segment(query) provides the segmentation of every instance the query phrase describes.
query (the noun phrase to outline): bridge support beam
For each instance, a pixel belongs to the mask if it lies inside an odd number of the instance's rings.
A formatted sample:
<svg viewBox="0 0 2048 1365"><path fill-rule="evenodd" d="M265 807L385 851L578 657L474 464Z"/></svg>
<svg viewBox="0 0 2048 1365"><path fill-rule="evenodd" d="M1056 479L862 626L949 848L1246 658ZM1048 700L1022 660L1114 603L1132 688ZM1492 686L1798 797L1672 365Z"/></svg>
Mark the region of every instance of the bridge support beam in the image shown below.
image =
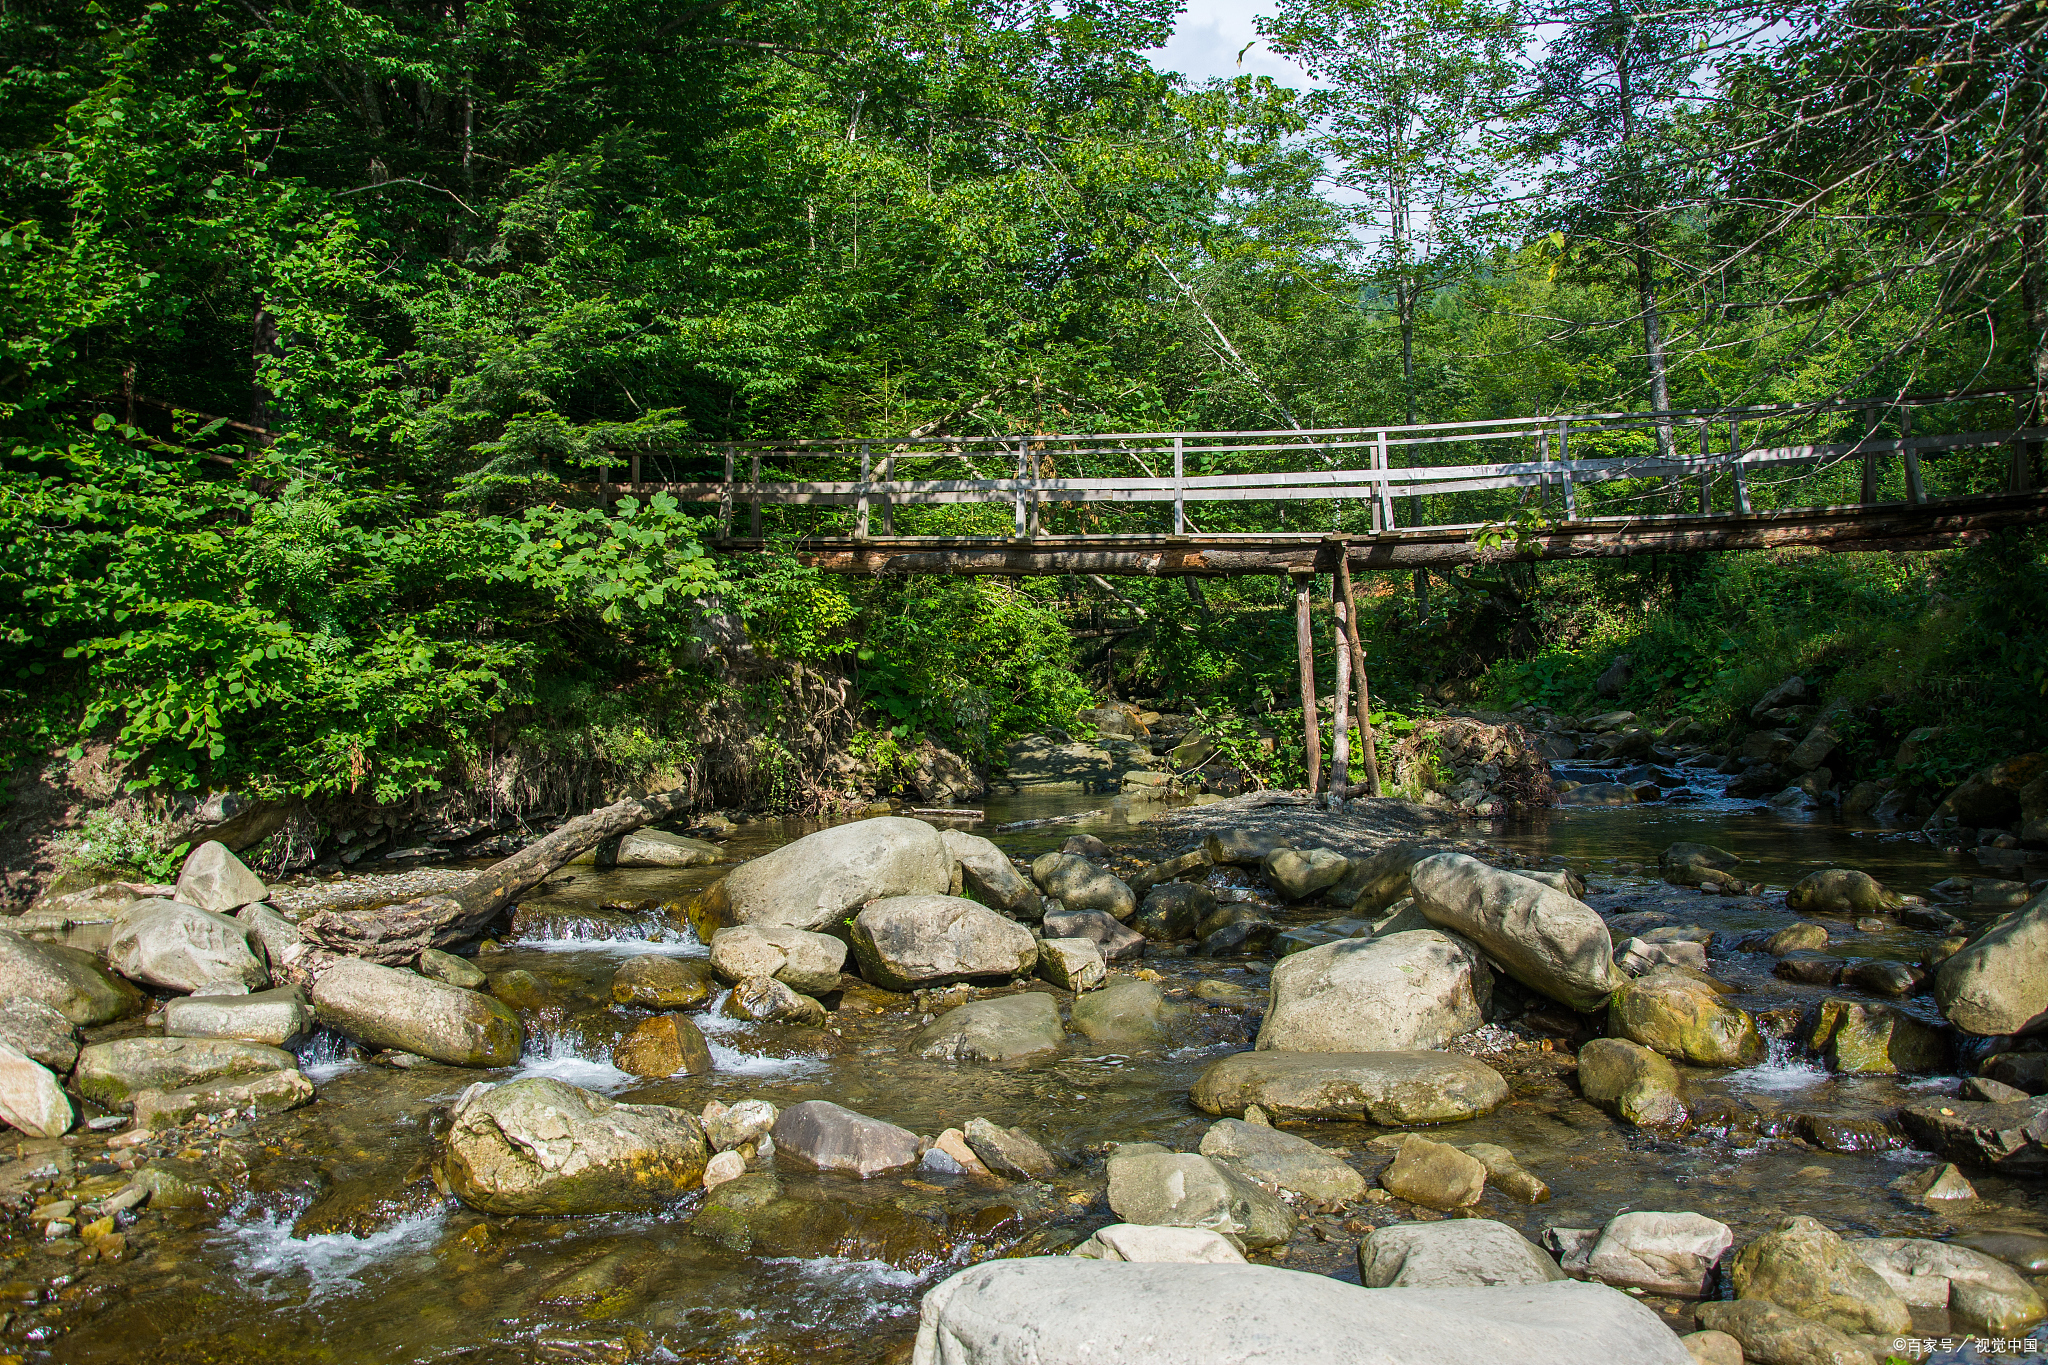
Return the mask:
<svg viewBox="0 0 2048 1365"><path fill-rule="evenodd" d="M1312 572L1293 576L1296 616L1298 662L1305 733L1305 760L1308 790L1312 798L1320 789L1321 763L1320 728L1315 685L1311 615Z"/></svg>
<svg viewBox="0 0 2048 1365"><path fill-rule="evenodd" d="M796 549L799 560L822 571L852 574L913 573L1021 577L1062 574L1222 577L1249 575L1299 576L1334 571L1341 557L1350 571L1437 569L1476 562L1573 559L1797 547L1835 551L1939 549L1969 543L2003 527L2048 522L2048 491L2036 490L1909 504L1815 508L1750 515L1668 516L1571 521L1536 530L1522 539L1482 548L1474 538L1475 528L1431 528L1358 538L1341 545L1309 538L1216 536L1043 538L1037 541L933 540L808 541ZM728 550L758 548L754 542L725 542Z"/></svg>

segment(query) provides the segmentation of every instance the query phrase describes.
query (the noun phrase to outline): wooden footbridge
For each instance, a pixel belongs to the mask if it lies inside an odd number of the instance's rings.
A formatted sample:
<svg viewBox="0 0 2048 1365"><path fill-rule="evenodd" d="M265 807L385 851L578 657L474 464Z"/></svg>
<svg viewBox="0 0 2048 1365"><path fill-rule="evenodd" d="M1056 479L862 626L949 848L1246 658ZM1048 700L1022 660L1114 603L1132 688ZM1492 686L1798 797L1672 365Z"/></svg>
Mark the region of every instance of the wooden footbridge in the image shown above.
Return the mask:
<svg viewBox="0 0 2048 1365"><path fill-rule="evenodd" d="M723 470L643 481L641 457L632 457L627 485L600 483L599 495L667 493L681 502L716 505L722 549L743 551L785 541L802 562L839 574L1291 576L1310 791L1321 786L1321 728L1316 697L1310 596L1314 575L1330 574L1336 668L1330 793L1379 795L1371 726L1360 725L1365 784L1348 785L1350 718L1371 713L1350 579L1355 571L1441 568L1487 560L1558 559L1805 546L1830 550L1933 549L1959 544L2010 526L2048 521L2048 495L2037 472L2045 439L2033 393L2006 390L1841 403L1639 413L1609 412L1403 426L1306 430L808 440L705 448L689 461L699 469L719 459Z"/></svg>
<svg viewBox="0 0 2048 1365"><path fill-rule="evenodd" d="M2005 391L1850 403L1644 413L1587 413L1473 422L1308 430L803 440L705 448L689 463L704 471L644 480L637 455L624 482L598 484L601 495L666 493L682 502L717 506L720 548L741 552L783 539L803 562L833 573L1208 575L1329 573L1341 556L1351 571L1428 568L1495 559L1596 557L1796 546L1841 550L1944 548L2005 526L2048 520L2048 499L2035 472L2048 428L2022 425L2028 396ZM1914 435L1914 423L1980 416L1992 404L2014 414L2009 425ZM1266 523L1263 529L1201 530L1196 519L1224 524Z"/></svg>

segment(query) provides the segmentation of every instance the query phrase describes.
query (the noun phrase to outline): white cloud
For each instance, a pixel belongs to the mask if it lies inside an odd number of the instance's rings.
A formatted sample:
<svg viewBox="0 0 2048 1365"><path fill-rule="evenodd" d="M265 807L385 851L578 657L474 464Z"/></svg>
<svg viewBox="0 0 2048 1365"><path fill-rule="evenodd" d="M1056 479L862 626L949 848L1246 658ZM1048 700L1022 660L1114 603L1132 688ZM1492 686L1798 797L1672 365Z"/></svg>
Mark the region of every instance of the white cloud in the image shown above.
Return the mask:
<svg viewBox="0 0 2048 1365"><path fill-rule="evenodd" d="M1300 87L1312 84L1300 69L1272 52L1255 31L1254 17L1271 11L1271 0L1190 0L1177 23L1172 39L1164 46L1146 54L1158 69L1180 71L1196 81L1247 74L1270 76L1282 84Z"/></svg>

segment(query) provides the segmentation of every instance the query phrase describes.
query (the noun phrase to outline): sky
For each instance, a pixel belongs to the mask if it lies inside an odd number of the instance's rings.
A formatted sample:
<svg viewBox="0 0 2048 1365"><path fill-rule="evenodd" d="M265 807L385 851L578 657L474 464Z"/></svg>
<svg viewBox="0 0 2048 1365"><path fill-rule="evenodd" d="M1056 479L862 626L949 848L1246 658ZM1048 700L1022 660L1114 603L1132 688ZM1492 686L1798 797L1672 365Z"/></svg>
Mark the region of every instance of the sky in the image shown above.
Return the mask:
<svg viewBox="0 0 2048 1365"><path fill-rule="evenodd" d="M1271 0L1189 0L1168 44L1147 54L1157 68L1181 71L1195 80L1244 74L1272 76L1283 84L1298 86L1308 84L1302 71L1271 52L1259 38L1254 27L1254 16L1273 11ZM1252 43L1240 62L1238 53Z"/></svg>

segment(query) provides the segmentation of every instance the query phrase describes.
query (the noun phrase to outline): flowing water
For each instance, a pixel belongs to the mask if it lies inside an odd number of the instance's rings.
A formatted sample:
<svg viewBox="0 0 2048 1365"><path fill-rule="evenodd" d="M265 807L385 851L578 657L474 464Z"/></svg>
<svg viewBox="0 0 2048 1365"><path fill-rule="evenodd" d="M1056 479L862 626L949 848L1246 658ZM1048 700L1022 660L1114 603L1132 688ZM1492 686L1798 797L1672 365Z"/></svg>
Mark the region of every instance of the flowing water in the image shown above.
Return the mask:
<svg viewBox="0 0 2048 1365"><path fill-rule="evenodd" d="M1191 1151L1209 1120L1188 1105L1188 1085L1213 1058L1251 1045L1259 1007L1207 1006L1189 992L1205 976L1261 990L1271 961L1148 957L1185 1017L1169 1047L1109 1054L1074 1034L1058 1058L1014 1067L957 1066L909 1059L902 1045L937 1002L849 989L825 1030L740 1023L711 1010L698 1015L717 1064L711 1075L649 1083L611 1066L611 1048L639 1016L610 1005L608 983L619 962L641 953L704 954L677 909L720 870L598 872L576 868L521 905L512 935L476 960L491 974L530 973L519 1003L532 1038L517 1069L494 1073L371 1065L329 1034L316 1036L304 1059L320 1095L304 1110L195 1138L189 1158L245 1167L224 1210L151 1213L133 1227L121 1261L80 1264L71 1254L15 1242L0 1294L14 1304L0 1352L59 1362L903 1360L924 1288L983 1255L1060 1249L1109 1220L1101 1155L1105 1143L1148 1139ZM992 1185L924 1170L866 1181L781 1171L788 1195L822 1206L811 1242L736 1252L689 1231L696 1195L656 1215L490 1218L440 1199L425 1176L442 1114L471 1081L545 1074L626 1100L701 1108L707 1101L827 1099L929 1135L978 1115L1033 1131L1071 1163L1045 1185ZM1931 1215L1885 1188L1928 1158L1887 1139L1862 1152L1831 1152L1797 1137L1802 1116L1866 1118L1957 1084L1957 1078L1834 1077L1781 1042L1758 1066L1695 1076L1703 1093L1725 1093L1750 1117L1664 1141L1633 1132L1578 1099L1557 1051L1494 1029L1515 1095L1501 1111L1455 1129L1455 1140L1500 1142L1553 1188L1554 1199L1532 1208L1488 1192L1483 1212L1537 1236L1545 1226L1594 1227L1624 1209L1693 1209L1730 1223L1741 1240L1790 1212L1867 1234L1932 1236L1959 1225L2048 1229L2048 1203L2025 1183L1983 1177L1974 1214ZM1708 780L1681 805L1553 812L1525 826L1501 822L1466 831L1534 860L1559 859L1587 874L1602 909L1656 908L1717 931L1784 922L1783 905L1677 891L1654 882L1656 854L1675 839L1717 843L1755 861L1749 875L1781 888L1820 865L1860 866L1902 892L1984 868L1911 839L1724 801ZM1279 1263L1353 1280L1359 1234L1401 1212L1367 1204L1306 1217ZM1165 855L1186 839L1104 819L994 836L1026 858L1082 831ZM1713 964L1752 1011L1782 1009L1818 994L1771 977L1770 960L1736 953ZM1897 927L1867 934L1833 923L1845 955L1917 959L1933 936ZM1102 798L1060 794L991 801L979 829L1086 808ZM1371 1173L1386 1159L1369 1125L1321 1124L1310 1135ZM753 857L809 829L792 821L744 825L729 849Z"/></svg>

